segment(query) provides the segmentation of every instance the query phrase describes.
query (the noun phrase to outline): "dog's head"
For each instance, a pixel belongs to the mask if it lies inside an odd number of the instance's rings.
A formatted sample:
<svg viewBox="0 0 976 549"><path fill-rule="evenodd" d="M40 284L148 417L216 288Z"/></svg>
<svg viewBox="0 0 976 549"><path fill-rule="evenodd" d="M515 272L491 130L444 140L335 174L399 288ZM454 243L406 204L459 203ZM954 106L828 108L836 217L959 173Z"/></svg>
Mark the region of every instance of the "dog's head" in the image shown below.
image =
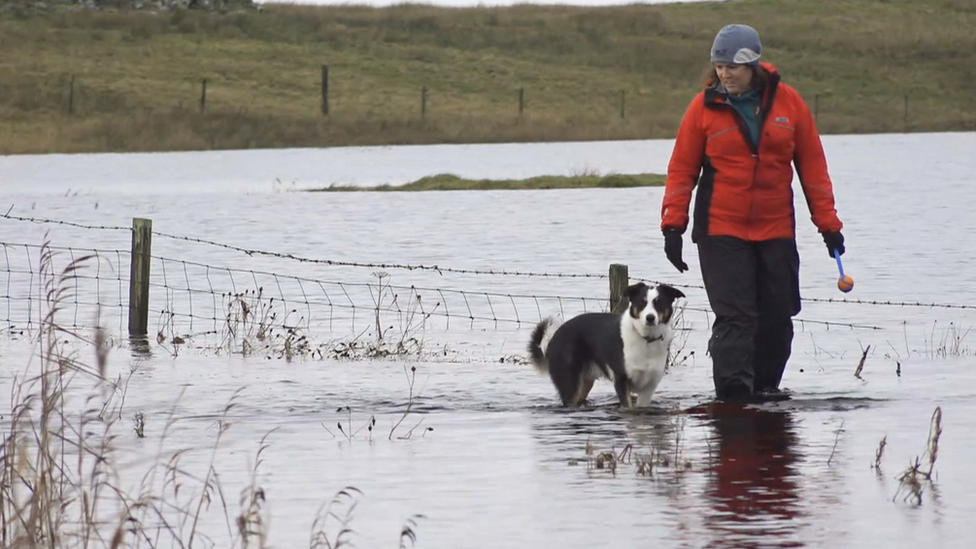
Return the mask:
<svg viewBox="0 0 976 549"><path fill-rule="evenodd" d="M651 327L659 325L667 325L672 319L674 312L674 303L676 299L687 297L680 290L665 284L661 284L651 287L642 282L627 287L626 293L630 303L629 310L630 317L640 326Z"/></svg>

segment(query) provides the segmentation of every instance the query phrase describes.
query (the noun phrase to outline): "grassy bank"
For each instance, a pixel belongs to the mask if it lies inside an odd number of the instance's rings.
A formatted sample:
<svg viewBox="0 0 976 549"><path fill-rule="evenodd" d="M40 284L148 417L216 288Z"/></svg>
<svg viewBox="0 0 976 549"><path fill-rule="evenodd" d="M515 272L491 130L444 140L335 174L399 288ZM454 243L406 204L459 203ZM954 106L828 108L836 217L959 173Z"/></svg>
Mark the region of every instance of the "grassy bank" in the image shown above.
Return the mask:
<svg viewBox="0 0 976 549"><path fill-rule="evenodd" d="M412 191L479 190L524 190L580 188L613 188L659 186L664 185L665 176L656 174L629 174L554 176L543 176L519 180L471 180L448 174L432 175L404 185L386 185L363 187L338 185L310 190L315 192Z"/></svg>
<svg viewBox="0 0 976 549"><path fill-rule="evenodd" d="M459 9L407 6L385 8L266 5L265 9L213 13L191 10L166 12L124 11L7 10L0 12L0 124L0 153L175 150L420 143L543 141L672 137L689 98L698 90L713 35L724 23L749 22L762 32L765 55L808 100L824 133L976 130L976 106L969 96L976 83L976 6L970 0L747 0L739 2L588 8L536 6ZM328 117L321 113L321 66L329 65ZM206 79L206 98L201 112L202 81Z"/></svg>

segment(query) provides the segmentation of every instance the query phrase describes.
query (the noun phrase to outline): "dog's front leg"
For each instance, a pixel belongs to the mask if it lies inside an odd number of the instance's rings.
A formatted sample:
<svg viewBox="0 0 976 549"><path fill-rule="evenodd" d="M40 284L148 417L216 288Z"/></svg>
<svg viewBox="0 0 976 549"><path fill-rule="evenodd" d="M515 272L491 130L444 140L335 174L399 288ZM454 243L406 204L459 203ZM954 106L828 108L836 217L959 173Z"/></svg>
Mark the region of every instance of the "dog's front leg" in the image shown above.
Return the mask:
<svg viewBox="0 0 976 549"><path fill-rule="evenodd" d="M615 389L621 406L626 409L632 409L632 399L630 389L630 384L629 379L625 376L621 375L616 378L614 382Z"/></svg>
<svg viewBox="0 0 976 549"><path fill-rule="evenodd" d="M638 408L642 408L650 406L652 402L653 389L649 390L645 390L638 393L637 398L636 404Z"/></svg>
<svg viewBox="0 0 976 549"><path fill-rule="evenodd" d="M644 384L637 392L636 406L639 408L647 407L651 405L653 396L661 380L661 375L653 371L649 376L644 376L642 380Z"/></svg>

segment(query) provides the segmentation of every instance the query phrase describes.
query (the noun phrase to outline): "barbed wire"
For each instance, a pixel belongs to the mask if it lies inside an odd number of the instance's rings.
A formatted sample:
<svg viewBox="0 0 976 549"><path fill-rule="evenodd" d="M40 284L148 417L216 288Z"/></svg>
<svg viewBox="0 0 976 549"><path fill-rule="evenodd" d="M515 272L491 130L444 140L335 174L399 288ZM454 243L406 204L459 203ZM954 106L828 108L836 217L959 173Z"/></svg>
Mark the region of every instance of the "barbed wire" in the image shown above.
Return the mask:
<svg viewBox="0 0 976 549"><path fill-rule="evenodd" d="M487 323L495 328L527 326L550 316L566 318L587 312L609 311L608 296L541 294L526 292L477 291L420 284L407 285L391 284L389 275L372 274L374 280L346 282L283 274L268 270L215 266L206 263L152 255L149 284L151 316L158 318L155 333L174 335L178 333L218 333L227 327L234 314L249 315L260 309L283 328L300 327L309 331L359 333L364 325L385 331L389 323L419 321L434 329L452 330L459 324L471 328ZM70 279L72 287L60 314L71 314L71 326L92 326L106 309L114 312L121 333L127 316L129 294L127 269L120 268L128 260L129 250L49 246L50 250L65 255L65 264L84 254L96 259ZM41 301L36 286L41 276L34 264L39 259L42 246L1 242L4 262L0 282L1 299L5 302L7 326L31 324ZM798 318L800 330L811 324L831 328L880 330L884 328L866 323L826 321ZM703 314L707 321L710 309L687 305L684 310Z"/></svg>
<svg viewBox="0 0 976 549"><path fill-rule="evenodd" d="M10 215L9 209L7 213L0 214L0 218L17 221L29 222L37 224L51 224L67 226L92 230L104 230L131 231L131 227L99 225L91 225L72 222L68 221L47 219L43 218L26 217Z"/></svg>
<svg viewBox="0 0 976 549"><path fill-rule="evenodd" d="M805 298L806 301L825 303L879 306L907 307L930 308L976 310L976 305L964 304L933 303L917 302L889 301L852 299L824 298Z"/></svg>
<svg viewBox="0 0 976 549"><path fill-rule="evenodd" d="M450 329L451 319L464 319L472 328L476 320L490 322L497 328L501 323L519 326L556 314L563 317L584 312L609 310L608 298L601 297L477 291L416 285L394 285L385 280L389 275L372 273L378 279L373 282L343 282L280 274L272 271L221 267L198 262L152 255L155 266L149 285L164 304L159 314L188 319L191 333L195 329L194 320L212 322L211 333L226 319L228 303L247 295L248 290L263 292L257 299L274 299L263 293L265 286L275 293L284 310L285 320L301 306L304 310L299 316L309 330L322 309L328 309L328 330L333 330L337 311L351 312L351 322L355 327L362 310L378 314L380 309L402 316L416 305L424 318L444 318L446 329ZM82 325L80 310L87 307L118 309L120 332L127 303L127 278L121 266L129 250L79 247L47 246L51 251L66 253L73 262L77 253L95 256L95 272L80 269L71 277L74 285L69 304L73 306L72 326ZM28 309L23 316L30 326L38 298L31 294L37 275L30 250L40 251L41 245L0 242L3 248L6 278L3 297L6 302L8 326L14 324L12 305L26 303ZM810 302L961 309L974 309L974 306L932 303L854 300L827 298L808 298ZM835 328L882 330L881 326L866 323L827 321L802 318L795 319L803 330L806 324ZM102 302L102 282L113 283L117 298L110 302ZM27 291L19 294L10 288L13 277L25 277ZM27 260L17 265L11 263L10 250L23 248ZM103 275L102 270L107 258L114 259L115 267L110 274ZM424 309L424 296L433 297L434 305L431 310ZM685 307L689 311L711 314L708 308ZM209 296L207 306L200 312L200 296ZM87 293L81 291L80 285L93 285ZM226 277L222 284L213 281L216 276ZM656 284L660 282L641 278L637 280ZM383 305L384 291L389 293L387 303ZM198 286L201 279L206 281L205 287ZM268 279L263 285L259 277ZM401 294L408 297L399 301Z"/></svg>
<svg viewBox="0 0 976 549"><path fill-rule="evenodd" d="M856 305L882 306L905 307L934 308L976 310L976 305L966 304L962 304L915 302L884 300L870 300L839 298L801 297L801 301L817 303L845 304ZM652 279L640 278L635 278L631 282L644 282L650 284L666 284L678 288L706 290L704 286L700 284L685 284L660 281Z"/></svg>
<svg viewBox="0 0 976 549"><path fill-rule="evenodd" d="M251 249L194 237L176 235L154 231L154 235L175 240L204 244L239 252L251 256L258 255L293 260L306 263L345 267L431 271L440 274L446 273L484 275L524 276L529 277L564 278L609 279L609 274L585 273L556 273L529 271L455 268L436 265L362 262L309 258L288 253ZM976 305L968 304L933 303L884 300L872 300L802 297L801 301L817 303L846 304L861 305L976 310ZM109 230L132 231L131 227L100 225L89 225L67 221L10 215L9 211L0 216L5 219L43 224L54 224L94 230ZM630 282L643 282L651 284L665 283L678 288L704 290L704 284L691 284L637 277ZM60 249L51 245L50 249Z"/></svg>
<svg viewBox="0 0 976 549"><path fill-rule="evenodd" d="M409 312L404 308L420 305L420 315L446 318L448 329L452 318L519 325L540 320L546 316L543 304L551 301L561 316L576 311L584 312L609 309L609 300L604 297L474 291L418 285L403 286L389 283L388 276L377 276L375 282L344 282L281 274L265 270L218 267L199 262L154 256L162 282L150 284L167 292L167 301L171 300L175 292L187 293L186 308L194 308L193 295L211 295L210 310L217 310L216 297L239 297L247 294L241 292L260 292L260 299L278 299L286 310L292 302L304 307L306 325L311 323L314 307L328 308L330 328L334 320L333 309L347 309L354 312L380 309L402 314ZM206 283L206 288L193 288L188 273L192 267ZM177 288L168 281L174 271L183 283ZM422 307L434 298L434 309L429 311ZM207 320L221 319L217 314L202 317ZM213 279L224 276L223 285ZM531 309L535 314L525 315Z"/></svg>
<svg viewBox="0 0 976 549"><path fill-rule="evenodd" d="M283 275L267 271L224 268L219 270L250 276L255 288L259 287L255 276L266 276L273 277L280 299L284 302L289 301L281 289L280 281L284 279L315 285L329 298L322 285L338 286L350 304L337 304L330 299L324 302L310 298L303 292L303 304L307 307L317 305L354 309L363 309L368 307L358 306L351 300L347 288L364 288L370 291L384 288L395 292L395 296L404 293L420 298L422 291L440 296L439 304L447 304L446 295L460 296L467 305L463 313L454 315L470 320L483 320L498 323L521 324L540 320L548 316L542 312L541 301L552 301L559 304L559 316L567 316L563 301L578 302L582 305L582 312L601 311L609 308L608 299L603 297L491 292L485 291L472 291L448 288L434 288L414 285L406 286L379 283L326 281L291 275ZM796 322L834 327L856 329L883 330L879 326L860 323L826 321L798 318ZM529 321L522 318L515 300L530 300L535 306L536 315ZM490 316L479 316L472 310L469 297L484 298L491 312ZM510 304L515 318L498 317L495 313L492 299ZM186 265L214 269L209 265L191 261L161 258L157 258L164 262L177 262L183 264L183 272L186 273ZM683 310L711 314L709 309L685 305ZM443 312L423 313L432 316L442 316L446 318L452 316L448 309ZM405 312L397 306L396 312L401 313ZM238 292L235 284L232 293ZM210 291L202 293L214 293L212 287ZM593 304L588 310L587 303Z"/></svg>
<svg viewBox="0 0 976 549"><path fill-rule="evenodd" d="M153 235L174 240L203 244L239 252L251 256L257 255L292 260L304 263L346 267L416 271L429 271L441 274L445 273L460 274L555 278L572 278L607 279L609 274L583 273L554 273L546 272L459 268L434 265L396 263L383 262L377 263L310 258L289 253L252 249L195 237L176 235L153 230ZM131 227L87 225L65 221L15 216L1 213L0 217L12 220L63 225L96 230L121 230L132 231Z"/></svg>
<svg viewBox="0 0 976 549"><path fill-rule="evenodd" d="M642 282L650 286L654 285L665 284L676 288L705 290L704 285L700 284L678 283L671 281L665 281L653 279L637 277L630 280L630 283L635 283Z"/></svg>
<svg viewBox="0 0 976 549"><path fill-rule="evenodd" d="M821 325L829 329L832 327L840 328L874 330L872 331L883 330L885 328L875 325L858 323L831 321L826 321L810 319L806 319L802 317L796 317L793 320L801 325L801 331L805 329L805 324ZM683 310L702 313L706 315L706 318L714 313L709 309L700 307L688 306L682 306Z"/></svg>
<svg viewBox="0 0 976 549"><path fill-rule="evenodd" d="M153 231L154 235L172 239L205 244L244 253L250 256L257 255L293 260L304 263L320 264L335 266L377 269L393 269L413 271L431 271L440 274L446 273L461 274L514 276L556 278L581 278L604 279L608 278L609 274L583 273L559 273L524 271L458 268L435 265L392 263L375 263L311 258L299 256L289 253L268 251L256 249L249 249L233 245L192 237L174 235Z"/></svg>

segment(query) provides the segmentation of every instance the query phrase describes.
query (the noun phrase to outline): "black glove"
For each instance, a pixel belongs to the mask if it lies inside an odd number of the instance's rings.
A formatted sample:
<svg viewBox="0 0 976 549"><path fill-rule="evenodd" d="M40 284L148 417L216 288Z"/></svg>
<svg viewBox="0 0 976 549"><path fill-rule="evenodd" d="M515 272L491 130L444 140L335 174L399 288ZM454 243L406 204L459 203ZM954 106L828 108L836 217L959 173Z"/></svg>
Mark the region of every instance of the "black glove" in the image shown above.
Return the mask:
<svg viewBox="0 0 976 549"><path fill-rule="evenodd" d="M663 230L665 241L664 249L668 260L681 272L688 271L688 266L682 259L682 250L683 246L682 231L673 227L668 227Z"/></svg>
<svg viewBox="0 0 976 549"><path fill-rule="evenodd" d="M828 250L828 253L833 259L834 255L834 250L838 250L840 255L845 254L844 238L840 231L835 232L825 232L821 234Z"/></svg>

